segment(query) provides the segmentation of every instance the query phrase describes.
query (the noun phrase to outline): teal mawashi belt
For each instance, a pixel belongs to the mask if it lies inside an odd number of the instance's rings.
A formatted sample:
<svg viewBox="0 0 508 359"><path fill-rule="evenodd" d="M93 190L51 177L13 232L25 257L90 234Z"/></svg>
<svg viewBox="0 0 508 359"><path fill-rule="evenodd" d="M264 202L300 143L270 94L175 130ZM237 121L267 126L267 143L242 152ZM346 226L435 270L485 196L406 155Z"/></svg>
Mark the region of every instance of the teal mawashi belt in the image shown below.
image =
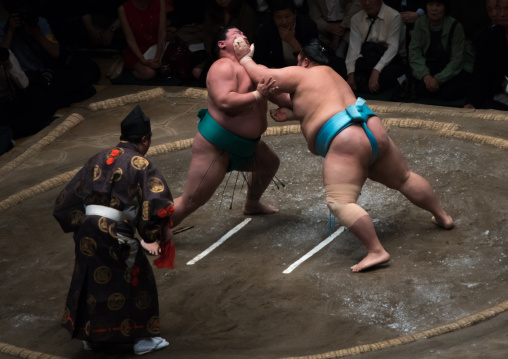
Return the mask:
<svg viewBox="0 0 508 359"><path fill-rule="evenodd" d="M325 157L332 141L341 131L354 124L361 124L370 142L373 153L373 158L372 163L374 163L378 156L378 145L374 136L367 126L367 121L371 116L375 116L375 114L369 107L365 105L365 100L362 98L358 98L355 104L349 106L343 111L337 114L327 121L318 133L316 140L316 151L320 156Z"/></svg>
<svg viewBox="0 0 508 359"><path fill-rule="evenodd" d="M259 140L246 139L238 136L225 129L216 122L210 115L207 109L201 109L198 113L199 120L198 129L205 139L217 146L232 154L243 157L249 157L253 156L256 150Z"/></svg>

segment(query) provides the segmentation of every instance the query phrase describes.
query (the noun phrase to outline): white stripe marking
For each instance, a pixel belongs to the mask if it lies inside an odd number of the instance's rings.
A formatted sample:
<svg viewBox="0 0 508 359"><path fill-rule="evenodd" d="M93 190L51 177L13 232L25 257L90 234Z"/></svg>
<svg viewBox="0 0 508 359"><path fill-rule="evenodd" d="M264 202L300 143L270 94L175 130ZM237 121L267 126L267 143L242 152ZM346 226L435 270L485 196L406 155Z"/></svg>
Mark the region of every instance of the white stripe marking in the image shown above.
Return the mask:
<svg viewBox="0 0 508 359"><path fill-rule="evenodd" d="M247 223L251 221L252 218L247 218L242 222L231 230L219 240L216 242L203 252L195 257L186 264L188 265L192 265L207 255L216 248L224 242L230 237L244 227Z"/></svg>
<svg viewBox="0 0 508 359"><path fill-rule="evenodd" d="M319 251L346 230L345 226L341 226L338 230L329 237L328 238L324 240L304 256L294 263L284 271L283 272L284 274L288 274L290 273L297 267L306 260Z"/></svg>

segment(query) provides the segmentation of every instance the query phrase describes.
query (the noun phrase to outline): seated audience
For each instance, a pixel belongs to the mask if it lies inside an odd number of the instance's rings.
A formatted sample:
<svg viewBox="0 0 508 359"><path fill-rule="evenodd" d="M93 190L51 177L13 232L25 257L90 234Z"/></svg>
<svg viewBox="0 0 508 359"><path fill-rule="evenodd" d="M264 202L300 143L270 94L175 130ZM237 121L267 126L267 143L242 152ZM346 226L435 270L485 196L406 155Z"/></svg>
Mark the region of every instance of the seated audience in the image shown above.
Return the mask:
<svg viewBox="0 0 508 359"><path fill-rule="evenodd" d="M309 13L311 17L317 24L319 32L319 39L333 49L338 57L345 58L349 42L349 37L351 17L362 10L360 0L309 0Z"/></svg>
<svg viewBox="0 0 508 359"><path fill-rule="evenodd" d="M398 78L405 74L406 66L404 59L406 55L403 27L400 13L384 4L382 0L373 0L369 1L362 1L362 10L352 17L349 48L346 59L347 75L347 82L354 91L370 93L376 93L393 88L398 85Z"/></svg>
<svg viewBox="0 0 508 359"><path fill-rule="evenodd" d="M167 23L167 39L174 39L178 42L177 49L185 45L191 54L191 59L187 61L180 60L180 64L186 62L190 64L190 70L188 74L189 80L195 79L198 81L197 86L205 86L206 72L203 67L210 67L209 62L205 49L205 44L207 37L204 25L206 8L207 0L173 0L173 11L168 12ZM179 71L182 72L187 71L187 67ZM181 57L187 58L187 55Z"/></svg>
<svg viewBox="0 0 508 359"><path fill-rule="evenodd" d="M50 92L43 88L36 86L29 86L29 80L20 65L14 54L6 48L0 47L0 106L2 113L0 117L0 125L9 135L2 136L2 143L1 147L5 150L5 141L8 140L7 145L12 144L12 139L24 137L38 132L48 125L53 121L53 115L57 109L54 101L52 101Z"/></svg>
<svg viewBox="0 0 508 359"><path fill-rule="evenodd" d="M491 25L485 4L485 0L450 0L450 10L449 15L459 21L463 27L465 36L465 58L466 66L465 70L472 73L476 54L475 51L475 44L478 40L480 35Z"/></svg>
<svg viewBox="0 0 508 359"><path fill-rule="evenodd" d="M455 19L449 16L449 0L427 0L425 6L425 15L418 19L415 24L409 49L410 64L415 83L416 96L420 98L435 98L443 100L455 100L465 97L470 80L471 74L465 71L466 66L464 59L464 34L462 25Z"/></svg>
<svg viewBox="0 0 508 359"><path fill-rule="evenodd" d="M3 0L2 4L9 16L7 21L0 22L0 46L10 49L18 60L23 70L30 80L30 86L44 86L46 92L51 95L51 102L56 103L58 107L68 107L71 103L81 101L90 97L96 92L92 84L100 79L100 70L98 65L79 56L70 56L60 49L60 45L46 19L39 16L39 8L36 0Z"/></svg>
<svg viewBox="0 0 508 359"><path fill-rule="evenodd" d="M394 9L400 12L403 25L406 27L406 47L408 46L411 38L411 33L418 18L424 15L425 11L424 10L425 4L425 0L384 0L385 4Z"/></svg>
<svg viewBox="0 0 508 359"><path fill-rule="evenodd" d="M210 55L212 51L211 44L217 33L225 27L231 26L240 29L248 39L253 39L256 27L255 12L244 0L208 0L208 4L205 15L205 21L204 23L206 38L205 46L208 54Z"/></svg>
<svg viewBox="0 0 508 359"><path fill-rule="evenodd" d="M134 76L139 79L146 80L151 79L156 77L161 66L161 60L164 53L166 40L166 13L164 0L129 0L119 7L118 12L121 26L128 46L123 53L126 66L131 69Z"/></svg>
<svg viewBox="0 0 508 359"><path fill-rule="evenodd" d="M281 68L287 66L293 66L297 64L297 57L301 49L313 39L318 37L318 31L316 23L306 16L297 14L293 0L273 0L271 3L271 9L272 17L266 20L261 27L256 39L254 57L255 61L270 68Z"/></svg>
<svg viewBox="0 0 508 359"><path fill-rule="evenodd" d="M508 0L497 0L495 9L495 13L491 13L491 21L498 24L491 27L488 31L483 34L481 38L477 43L476 54L472 84L466 100L465 108L492 109L508 111Z"/></svg>

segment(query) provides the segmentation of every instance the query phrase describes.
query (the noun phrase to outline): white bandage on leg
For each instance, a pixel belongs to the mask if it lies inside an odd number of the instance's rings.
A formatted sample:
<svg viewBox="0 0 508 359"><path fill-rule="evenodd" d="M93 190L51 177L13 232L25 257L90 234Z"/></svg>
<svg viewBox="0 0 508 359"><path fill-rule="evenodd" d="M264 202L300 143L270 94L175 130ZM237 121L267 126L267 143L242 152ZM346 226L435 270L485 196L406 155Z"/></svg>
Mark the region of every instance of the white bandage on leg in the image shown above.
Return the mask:
<svg viewBox="0 0 508 359"><path fill-rule="evenodd" d="M361 187L353 184L334 184L325 186L326 198L327 204L330 210L339 220L345 227L350 228L361 216L368 215L365 210L356 204L358 198L360 194Z"/></svg>

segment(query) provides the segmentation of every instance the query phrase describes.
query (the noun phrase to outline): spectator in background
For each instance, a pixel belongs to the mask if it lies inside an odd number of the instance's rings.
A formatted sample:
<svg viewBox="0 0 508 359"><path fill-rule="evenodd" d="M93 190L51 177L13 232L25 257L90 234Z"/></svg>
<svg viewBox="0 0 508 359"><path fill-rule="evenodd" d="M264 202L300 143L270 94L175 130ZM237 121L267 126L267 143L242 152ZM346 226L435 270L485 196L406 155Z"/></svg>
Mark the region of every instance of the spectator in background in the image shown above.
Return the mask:
<svg viewBox="0 0 508 359"><path fill-rule="evenodd" d="M100 78L100 70L97 64L80 57L70 56L66 53L61 51L60 45L55 37L47 20L39 16L40 9L37 5L37 1L24 0L3 0L3 6L9 16L6 22L0 22L0 45L11 50L19 61L21 67L29 79L30 87L37 87L44 88L52 104L56 104L57 108L69 106L72 102L78 102L88 98L95 94L95 88L91 85Z"/></svg>
<svg viewBox="0 0 508 359"><path fill-rule="evenodd" d="M345 58L349 42L349 36L351 17L362 10L360 0L309 0L309 13L311 17L317 24L319 31L319 39L333 49L339 57Z"/></svg>
<svg viewBox="0 0 508 359"><path fill-rule="evenodd" d="M118 7L126 0L81 0L77 1L59 0L50 0L43 3L40 15L47 19L54 32L55 36L59 41L61 49L65 51L77 49L106 48L113 48L119 50L124 49L124 40L120 27L118 17Z"/></svg>
<svg viewBox="0 0 508 359"><path fill-rule="evenodd" d="M466 70L472 73L476 54L475 48L475 44L478 40L479 36L490 26L490 22L484 0L450 0L450 11L449 15L453 17L459 21L463 27L465 36L465 61L468 66L471 66Z"/></svg>
<svg viewBox="0 0 508 359"><path fill-rule="evenodd" d="M161 60L164 53L164 48L166 40L166 13L164 0L128 0L118 8L120 23L128 46L123 53L126 66L131 69L134 76L139 79L146 80L156 77L161 66Z"/></svg>
<svg viewBox="0 0 508 359"><path fill-rule="evenodd" d="M347 75L347 82L354 91L370 93L377 93L395 87L398 83L397 79L406 72L406 66L403 60L406 55L404 35L400 13L384 4L382 0L361 0L362 10L352 17L349 48L346 59Z"/></svg>
<svg viewBox="0 0 508 359"><path fill-rule="evenodd" d="M272 16L270 8L271 4L271 0L244 0L256 13L256 34L259 30L259 27ZM308 15L309 11L308 0L292 0L294 3L298 14Z"/></svg>
<svg viewBox="0 0 508 359"><path fill-rule="evenodd" d="M60 47L46 19L39 17L38 12L38 8L29 2L14 0L3 0L3 5L9 16L7 22L0 22L0 30L1 46L10 49L16 56L22 68L30 78L32 74L35 76L42 72L47 68L52 66L60 54Z"/></svg>
<svg viewBox="0 0 508 359"><path fill-rule="evenodd" d="M489 28L495 25L499 24L499 20L497 14L496 8L497 0L486 0L485 4L486 6L488 16L490 21Z"/></svg>
<svg viewBox="0 0 508 359"><path fill-rule="evenodd" d="M204 25L206 8L206 0L173 0L173 11L168 12L167 23L167 34L169 39L180 39L187 48L192 54L192 60L190 60L192 77L198 81L198 86L205 86L206 72L205 67L209 67L211 60L209 60L205 50L205 44L207 37Z"/></svg>
<svg viewBox="0 0 508 359"><path fill-rule="evenodd" d="M256 62L271 68L280 68L288 66L293 66L297 64L297 57L301 49L313 39L318 37L318 31L316 23L307 16L297 14L295 5L293 0L271 0L271 8L272 17L266 20L261 27L256 39L256 48L254 54L254 58Z"/></svg>
<svg viewBox="0 0 508 359"><path fill-rule="evenodd" d="M508 111L508 4L508 0L496 0L495 11L490 11L490 19L494 26L484 33L477 43L476 54L472 84L466 100L465 108L492 109Z"/></svg>
<svg viewBox="0 0 508 359"><path fill-rule="evenodd" d="M0 156L13 148L13 132L10 126L11 124L12 126L10 113L15 111L16 97L16 92L18 88L26 88L28 85L28 79L13 54L8 49L0 47L0 107L3 115L0 118Z"/></svg>
<svg viewBox="0 0 508 359"><path fill-rule="evenodd" d="M211 55L212 49L212 42L218 32L225 27L234 27L239 29L248 38L252 39L256 28L255 11L243 0L207 0L207 5L204 22L206 38L205 46L208 54Z"/></svg>
<svg viewBox="0 0 508 359"><path fill-rule="evenodd" d="M85 37L88 44L87 48L103 48L119 50L123 50L126 45L118 15L118 9L126 0L89 0L81 13L81 21L85 29Z"/></svg>
<svg viewBox="0 0 508 359"><path fill-rule="evenodd" d="M28 136L37 133L53 121L53 115L57 109L55 101L52 101L51 94L43 88L35 86L29 87L29 80L19 64L15 56L10 50L0 47L0 109L1 107L0 124L5 131L7 127L11 137L15 139Z"/></svg>
<svg viewBox="0 0 508 359"><path fill-rule="evenodd" d="M468 41L473 41L481 34L483 30L489 26L490 21L484 0L450 0L450 8L449 15L458 20L462 25L464 29L465 37Z"/></svg>
<svg viewBox="0 0 508 359"><path fill-rule="evenodd" d="M419 19L415 24L409 49L409 56L412 73L416 80L415 85L416 96L422 98L437 98L443 100L455 100L465 97L472 75L463 69L467 67L464 60L464 43L465 39L462 25L455 19L449 16L449 0L427 0L425 6L426 14Z"/></svg>
<svg viewBox="0 0 508 359"><path fill-rule="evenodd" d="M425 0L384 0L385 4L396 10L400 12L403 25L405 26L406 40L406 49L407 51L411 38L411 33L418 18L424 15L425 11L424 10L425 4Z"/></svg>

